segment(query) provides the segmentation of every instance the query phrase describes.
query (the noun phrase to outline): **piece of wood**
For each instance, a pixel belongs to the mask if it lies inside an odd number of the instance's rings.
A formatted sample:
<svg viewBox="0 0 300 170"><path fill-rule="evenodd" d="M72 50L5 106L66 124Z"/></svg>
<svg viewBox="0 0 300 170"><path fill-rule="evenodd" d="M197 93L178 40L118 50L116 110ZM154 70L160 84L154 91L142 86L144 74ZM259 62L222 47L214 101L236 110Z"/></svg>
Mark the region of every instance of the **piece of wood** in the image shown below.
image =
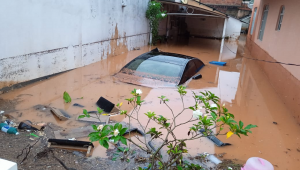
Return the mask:
<svg viewBox="0 0 300 170"><path fill-rule="evenodd" d="M118 114L120 110L118 108L114 107L110 113L110 114L115 115L113 114Z"/></svg>
<svg viewBox="0 0 300 170"><path fill-rule="evenodd" d="M64 115L59 109L52 107L51 108L51 112L61 120L68 120L69 118Z"/></svg>
<svg viewBox="0 0 300 170"><path fill-rule="evenodd" d="M31 124L31 126L39 130L39 131L44 129L44 127L42 126L35 125Z"/></svg>
<svg viewBox="0 0 300 170"><path fill-rule="evenodd" d="M96 113L94 114L91 114L91 116L94 116L89 118L85 117L77 120L79 121L83 121L92 122L99 123L99 119L95 118L93 118L97 116L95 114L98 114ZM101 115L100 116L101 123L106 124L108 124L109 120L109 116L105 116Z"/></svg>
<svg viewBox="0 0 300 170"><path fill-rule="evenodd" d="M72 129L68 131L54 131L55 138L58 139L63 139L80 138L86 137L92 132L94 132L93 128L90 126L86 126L88 127L84 127Z"/></svg>
<svg viewBox="0 0 300 170"><path fill-rule="evenodd" d="M55 143L48 142L48 146L46 147L51 148L56 148L69 150L73 150L77 151L86 152L86 157L87 157L91 156L91 152L93 148L93 146L87 146L89 147L84 146L80 147L82 146L75 146L63 145L59 145Z"/></svg>
<svg viewBox="0 0 300 170"><path fill-rule="evenodd" d="M83 147L73 146L59 145L55 145L51 144L49 148L57 148L69 150L73 150L87 152L88 150L88 148Z"/></svg>
<svg viewBox="0 0 300 170"><path fill-rule="evenodd" d="M86 156L87 157L91 156L91 154L92 146L89 146L87 151Z"/></svg>

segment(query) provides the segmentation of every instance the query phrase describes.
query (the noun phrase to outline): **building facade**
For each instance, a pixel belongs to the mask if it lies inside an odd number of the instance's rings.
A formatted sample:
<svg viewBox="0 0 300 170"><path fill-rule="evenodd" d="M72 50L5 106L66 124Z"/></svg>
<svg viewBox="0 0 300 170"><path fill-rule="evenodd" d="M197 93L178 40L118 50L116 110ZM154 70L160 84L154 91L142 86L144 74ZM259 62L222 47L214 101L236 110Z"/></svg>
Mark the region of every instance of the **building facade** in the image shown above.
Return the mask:
<svg viewBox="0 0 300 170"><path fill-rule="evenodd" d="M201 3L208 5L214 8L231 16L237 18L241 18L250 14L251 13L251 9L249 8L245 2L244 4L242 0L200 0Z"/></svg>
<svg viewBox="0 0 300 170"><path fill-rule="evenodd" d="M300 35L298 35L300 23L300 1L296 0L254 0L252 15L247 38L247 47L252 57L261 60L265 60L273 62L281 62L279 63L272 63L260 61L257 61L266 74L275 89L283 101L293 113L298 122L300 121L300 115L298 110L300 109L300 66L291 65L292 64L300 65Z"/></svg>
<svg viewBox="0 0 300 170"><path fill-rule="evenodd" d="M205 4L212 5L217 5L232 6L241 6L242 2L242 0L200 0L200 2Z"/></svg>

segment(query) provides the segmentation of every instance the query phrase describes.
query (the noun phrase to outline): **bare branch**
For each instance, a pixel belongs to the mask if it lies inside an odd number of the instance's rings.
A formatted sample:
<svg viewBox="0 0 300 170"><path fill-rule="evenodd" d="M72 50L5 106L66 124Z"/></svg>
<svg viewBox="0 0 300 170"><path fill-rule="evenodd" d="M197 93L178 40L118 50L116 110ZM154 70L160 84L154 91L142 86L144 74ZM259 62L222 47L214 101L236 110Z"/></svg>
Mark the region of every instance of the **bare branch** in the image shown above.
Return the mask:
<svg viewBox="0 0 300 170"><path fill-rule="evenodd" d="M144 148L134 142L129 138L130 139L126 139L128 140L135 145L147 153L150 151L148 149L148 151Z"/></svg>
<svg viewBox="0 0 300 170"><path fill-rule="evenodd" d="M172 109L170 107L165 101L164 104L168 107L171 112L173 116L173 123L175 127L176 125L175 120L175 116ZM169 126L172 127L172 124Z"/></svg>

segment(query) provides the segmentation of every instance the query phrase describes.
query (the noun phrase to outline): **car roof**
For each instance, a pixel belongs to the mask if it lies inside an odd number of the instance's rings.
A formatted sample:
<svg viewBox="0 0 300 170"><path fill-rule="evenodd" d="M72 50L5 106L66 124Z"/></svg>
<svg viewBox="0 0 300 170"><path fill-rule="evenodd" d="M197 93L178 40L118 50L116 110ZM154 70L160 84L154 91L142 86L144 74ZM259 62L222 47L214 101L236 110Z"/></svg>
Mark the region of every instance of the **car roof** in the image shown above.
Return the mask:
<svg viewBox="0 0 300 170"><path fill-rule="evenodd" d="M136 58L137 59L151 60L163 62L173 64L179 65L181 66L185 66L189 61L193 59L198 59L196 58L184 55L178 54L173 53L163 52L150 51L150 52L143 54Z"/></svg>

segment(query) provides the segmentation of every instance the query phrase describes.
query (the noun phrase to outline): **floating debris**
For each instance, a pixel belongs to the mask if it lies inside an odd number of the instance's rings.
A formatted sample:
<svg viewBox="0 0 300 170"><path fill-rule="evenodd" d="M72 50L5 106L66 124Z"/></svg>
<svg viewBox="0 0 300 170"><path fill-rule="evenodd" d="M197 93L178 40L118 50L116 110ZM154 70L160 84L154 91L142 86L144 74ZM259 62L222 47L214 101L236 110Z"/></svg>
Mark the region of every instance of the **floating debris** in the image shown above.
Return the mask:
<svg viewBox="0 0 300 170"><path fill-rule="evenodd" d="M77 103L74 103L73 106L82 107L80 108L86 107Z"/></svg>
<svg viewBox="0 0 300 170"><path fill-rule="evenodd" d="M220 62L216 61L212 61L208 63L220 66L225 66L226 64L226 62Z"/></svg>
<svg viewBox="0 0 300 170"><path fill-rule="evenodd" d="M72 129L68 131L54 131L55 138L58 139L64 139L81 138L86 137L92 132L94 132L94 128L93 130L92 126L86 126L88 127L84 127Z"/></svg>
<svg viewBox="0 0 300 170"><path fill-rule="evenodd" d="M96 104L105 112L108 113L110 113L115 106L116 105L106 99L102 97L100 97Z"/></svg>
<svg viewBox="0 0 300 170"><path fill-rule="evenodd" d="M51 112L61 120L67 120L71 117L70 116L66 114L67 113L60 111L62 110L56 109L58 108L51 107Z"/></svg>
<svg viewBox="0 0 300 170"><path fill-rule="evenodd" d="M207 136L207 138L211 140L213 142L218 146L220 147L223 146L232 145L229 143L224 143L217 138L218 137L212 136ZM205 132L205 131L206 130L202 129L201 128L200 133L204 134L202 133Z"/></svg>

